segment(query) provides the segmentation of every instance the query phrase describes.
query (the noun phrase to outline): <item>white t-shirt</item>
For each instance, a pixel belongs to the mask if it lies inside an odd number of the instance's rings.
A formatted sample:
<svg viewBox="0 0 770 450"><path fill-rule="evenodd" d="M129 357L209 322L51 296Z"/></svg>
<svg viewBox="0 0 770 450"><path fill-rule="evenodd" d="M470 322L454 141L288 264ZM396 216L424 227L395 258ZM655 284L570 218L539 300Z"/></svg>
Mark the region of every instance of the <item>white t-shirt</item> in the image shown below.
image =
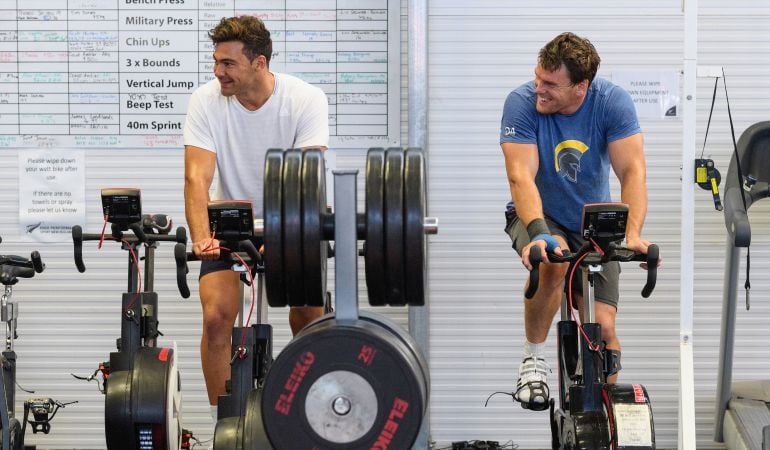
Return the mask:
<svg viewBox="0 0 770 450"><path fill-rule="evenodd" d="M275 73L275 90L265 104L255 111L248 111L234 96L222 96L219 82L216 78L195 90L190 99L184 130L184 144L201 148L216 153L218 181L213 199L249 200L253 202L255 215L261 216L263 200L263 178L265 153L270 148L329 147L328 99L322 90L290 75Z"/></svg>

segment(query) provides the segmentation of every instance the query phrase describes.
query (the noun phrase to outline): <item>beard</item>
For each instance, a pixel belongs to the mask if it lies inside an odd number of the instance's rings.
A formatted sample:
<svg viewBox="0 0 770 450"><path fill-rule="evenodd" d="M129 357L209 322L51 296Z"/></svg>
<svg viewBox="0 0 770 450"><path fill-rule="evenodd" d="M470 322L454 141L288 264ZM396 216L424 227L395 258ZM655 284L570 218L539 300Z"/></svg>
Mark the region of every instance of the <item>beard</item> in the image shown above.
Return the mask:
<svg viewBox="0 0 770 450"><path fill-rule="evenodd" d="M553 98L545 98L539 95L536 98L536 109L538 113L545 114L553 114L557 112L561 109L561 105Z"/></svg>
<svg viewBox="0 0 770 450"><path fill-rule="evenodd" d="M220 79L220 89L221 95L228 97L234 95L236 91L236 88L232 80L224 80Z"/></svg>

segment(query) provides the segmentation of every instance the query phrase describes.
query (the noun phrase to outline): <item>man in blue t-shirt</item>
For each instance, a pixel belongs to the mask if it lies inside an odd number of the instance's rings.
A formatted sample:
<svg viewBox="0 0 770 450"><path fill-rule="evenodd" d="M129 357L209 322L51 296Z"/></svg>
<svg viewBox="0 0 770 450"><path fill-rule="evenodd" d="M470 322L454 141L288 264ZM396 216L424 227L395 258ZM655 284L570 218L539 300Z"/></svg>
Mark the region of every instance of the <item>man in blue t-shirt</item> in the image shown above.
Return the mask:
<svg viewBox="0 0 770 450"><path fill-rule="evenodd" d="M628 93L606 80L595 77L601 59L590 41L571 33L562 33L540 49L534 79L512 91L505 101L500 132L500 140L513 201L509 203L506 212L506 230L525 267L530 270L529 252L533 245L560 255L564 249L576 250L580 245L581 210L585 203L610 202L609 169L613 169L621 184L621 200L629 206L626 240L627 248L646 254L649 242L640 238L647 207L646 174L642 137L633 102ZM567 264L548 264L541 265L539 288L533 299L525 302L526 341L514 396L527 409L543 410L548 407L549 391L545 380L549 369L544 357L545 342L554 316L560 305ZM619 359L620 344L615 329L618 294L619 264L606 264L595 285L596 315L607 348L616 351ZM613 383L616 375L607 380Z"/></svg>

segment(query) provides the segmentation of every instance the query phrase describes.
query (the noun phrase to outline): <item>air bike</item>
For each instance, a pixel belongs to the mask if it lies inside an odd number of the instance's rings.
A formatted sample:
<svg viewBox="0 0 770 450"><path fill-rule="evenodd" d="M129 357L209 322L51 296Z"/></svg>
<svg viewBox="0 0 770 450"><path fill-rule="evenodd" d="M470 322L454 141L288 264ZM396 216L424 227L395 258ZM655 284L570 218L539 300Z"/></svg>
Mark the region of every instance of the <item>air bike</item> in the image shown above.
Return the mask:
<svg viewBox="0 0 770 450"><path fill-rule="evenodd" d="M356 171L335 171L335 212L327 209L323 153L319 150L269 150L265 162L263 225L255 225L255 235L262 234L264 241L263 269L257 261L258 282L264 273L267 302L272 307L299 306L325 306L329 297L326 290L326 265L332 254L335 258L335 310L306 326L269 365L268 333L249 330L245 342L255 336L254 361L245 363L237 357L245 346L247 358L252 344L240 345L238 332L233 334L233 361L228 396L242 407L237 416L222 417L223 396L218 404L220 417L215 432L214 449L333 449L410 448L417 437L428 402L429 384L428 366L410 335L399 325L378 314L358 311L357 256L364 255L369 302L374 306L424 305L426 234L437 232L436 220L425 216L423 153L418 149L376 148L367 151L365 213L356 214ZM229 213L209 211L212 230L222 226L211 218L248 218L248 213L239 212L235 201ZM180 263L189 256L180 245L174 250ZM240 227L235 219L222 232ZM364 240L363 250L357 248L357 240ZM329 241L334 241L334 251L330 252ZM249 235L248 225L242 236Z"/></svg>
<svg viewBox="0 0 770 450"><path fill-rule="evenodd" d="M262 292L264 267L262 257L254 243L255 227L251 202L245 201L210 202L208 209L210 228L220 241L220 259L232 263L232 270L240 272L242 300L239 310L238 326L233 329L232 339L231 377L226 384L226 394L218 397L218 414L212 446L217 449L271 449L264 432L259 406L265 375L273 360L272 347L272 327L266 323L266 306L263 302ZM185 275L188 271L187 262L200 260L195 254L186 251L185 243L177 243L175 247L176 264L179 269L177 281L181 296L187 299L190 295ZM255 323L250 325L251 314L245 315L245 305L253 300L256 308ZM253 289L244 290L243 286L249 286Z"/></svg>
<svg viewBox="0 0 770 450"><path fill-rule="evenodd" d="M102 189L101 194L105 223L111 223L111 234L100 233L86 234L79 225L72 228L75 264L80 272L85 272L82 254L83 241L106 240L120 243L122 249L128 251L128 291L122 294L121 317L121 336L117 341L117 352L111 352L109 362L102 363L97 371L87 379L92 379L101 371L104 382L105 406L105 432L107 448L111 450L178 450L182 444L180 376L179 378L176 347L158 347L158 295L153 291L155 250L159 242L172 242L183 243L187 241L186 230L179 226L174 235L168 235L173 225L166 215L142 215L139 189ZM139 265L139 251L143 247L144 277Z"/></svg>
<svg viewBox="0 0 770 450"><path fill-rule="evenodd" d="M574 254L567 252L562 257L549 253L547 258L552 262L570 262L569 277L578 270L582 273L584 301L583 322L581 326L572 316L571 292L562 297L561 320L558 324L558 354L559 400L558 408L552 398L550 402L550 418L553 449L576 450L590 450L655 449L655 438L652 412L646 388L639 384L608 384L606 378L620 370L619 352L606 349L601 338L601 328L595 318L594 276L602 270L602 263L613 261L625 262L642 261L647 263L647 280L641 294L646 299L655 287L659 249L655 244L649 246L647 255L639 254L622 247L628 215L628 205L617 203L585 204L583 211L582 233L587 243ZM530 252L530 261L533 267L525 297L530 300L538 289L539 273L538 268L542 258L539 247L533 247ZM571 291L569 282L566 289Z"/></svg>
<svg viewBox="0 0 770 450"><path fill-rule="evenodd" d="M0 255L0 283L4 285L4 291L0 300L0 306L2 314L2 321L6 323L5 344L0 359L2 367L2 380L0 384L0 442L2 450L20 450L24 448L24 436L26 425L26 413L24 417L24 425L20 424L14 413L15 405L16 373L16 354L13 347L16 336L16 330L18 314L17 304L11 300L14 285L22 278L32 278L37 273L43 272L44 265L38 252L33 250L29 258L13 255ZM55 409L62 405L56 402Z"/></svg>

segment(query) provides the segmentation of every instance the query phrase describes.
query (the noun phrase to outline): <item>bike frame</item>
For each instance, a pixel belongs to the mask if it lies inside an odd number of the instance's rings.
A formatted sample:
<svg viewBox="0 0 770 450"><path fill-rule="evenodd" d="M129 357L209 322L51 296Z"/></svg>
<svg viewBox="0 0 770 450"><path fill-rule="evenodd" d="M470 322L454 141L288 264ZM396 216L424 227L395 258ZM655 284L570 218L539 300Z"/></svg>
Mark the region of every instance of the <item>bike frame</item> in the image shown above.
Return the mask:
<svg viewBox="0 0 770 450"><path fill-rule="evenodd" d="M601 256L597 254L589 254L580 264L583 282L583 291L582 326L585 336L579 332L579 324L572 319L568 295L563 295L561 309L561 320L558 325L560 402L561 410L570 410L570 399L579 400L581 411L603 411L602 388L606 381L600 353L602 345L601 325L596 322L594 285L594 276L602 271ZM578 367L582 367L581 383L576 382ZM578 359L582 365L577 364Z"/></svg>
<svg viewBox="0 0 770 450"><path fill-rule="evenodd" d="M2 354L3 367L2 368L2 380L0 383L0 398L2 402L0 405L0 427L2 427L2 450L10 450L10 419L14 417L15 403L16 361L16 355L13 349L13 343L16 330L16 323L18 312L15 306L15 302L11 302L12 290L12 286L6 284L2 298L1 304L3 320L6 322L6 344Z"/></svg>

